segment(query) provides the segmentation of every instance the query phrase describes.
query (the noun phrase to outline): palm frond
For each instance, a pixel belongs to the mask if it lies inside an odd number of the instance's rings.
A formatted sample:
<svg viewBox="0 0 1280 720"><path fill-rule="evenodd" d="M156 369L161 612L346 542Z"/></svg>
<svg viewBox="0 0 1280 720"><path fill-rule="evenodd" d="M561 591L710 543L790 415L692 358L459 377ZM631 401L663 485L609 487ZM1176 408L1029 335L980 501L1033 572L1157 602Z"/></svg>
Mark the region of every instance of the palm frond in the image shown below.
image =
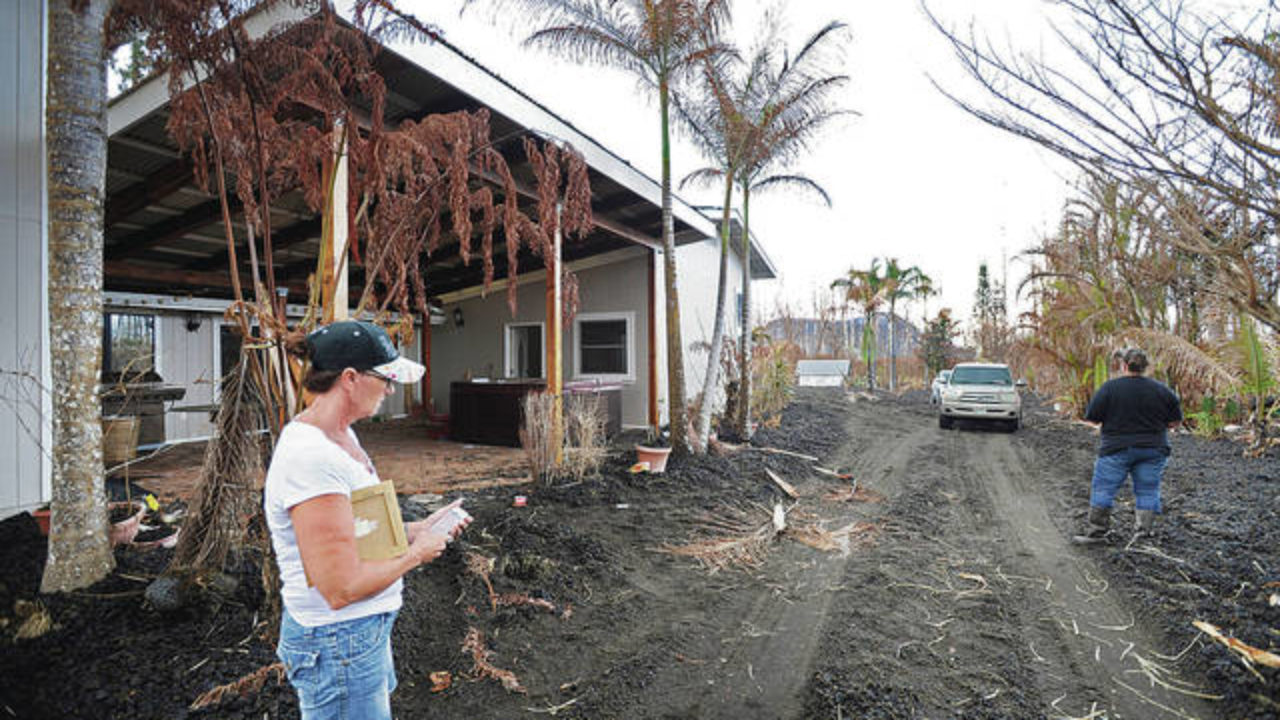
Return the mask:
<svg viewBox="0 0 1280 720"><path fill-rule="evenodd" d="M774 175L754 182L751 186L752 191L760 191L780 187L791 187L810 191L818 195L829 208L833 205L830 196L821 185L809 178L802 175L793 175Z"/></svg>
<svg viewBox="0 0 1280 720"><path fill-rule="evenodd" d="M1217 392L1224 392L1240 385L1240 375L1229 365L1203 349L1173 334L1152 329L1131 327L1122 330L1117 334L1136 340L1172 372L1182 376L1201 376L1210 389Z"/></svg>

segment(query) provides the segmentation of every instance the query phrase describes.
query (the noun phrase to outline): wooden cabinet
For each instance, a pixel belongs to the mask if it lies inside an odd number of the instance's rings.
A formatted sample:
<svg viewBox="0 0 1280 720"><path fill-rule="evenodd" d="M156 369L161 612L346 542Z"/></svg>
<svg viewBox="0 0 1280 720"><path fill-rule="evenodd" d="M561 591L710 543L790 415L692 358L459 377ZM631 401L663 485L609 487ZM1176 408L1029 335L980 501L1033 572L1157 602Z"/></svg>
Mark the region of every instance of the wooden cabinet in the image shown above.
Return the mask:
<svg viewBox="0 0 1280 720"><path fill-rule="evenodd" d="M527 393L545 391L545 382L541 380L523 381L478 382L453 382L450 386L450 439L459 442L516 447L520 447L519 432L521 418L521 400ZM577 393L595 394L600 397L602 410L605 414L607 435L612 436L621 430L621 385L597 385L586 381L565 384L565 395Z"/></svg>
<svg viewBox="0 0 1280 720"><path fill-rule="evenodd" d="M520 403L526 393L545 390L545 381L507 381L486 383L466 382L453 382L450 386L450 438L455 441L489 445L520 447L519 432L521 414Z"/></svg>

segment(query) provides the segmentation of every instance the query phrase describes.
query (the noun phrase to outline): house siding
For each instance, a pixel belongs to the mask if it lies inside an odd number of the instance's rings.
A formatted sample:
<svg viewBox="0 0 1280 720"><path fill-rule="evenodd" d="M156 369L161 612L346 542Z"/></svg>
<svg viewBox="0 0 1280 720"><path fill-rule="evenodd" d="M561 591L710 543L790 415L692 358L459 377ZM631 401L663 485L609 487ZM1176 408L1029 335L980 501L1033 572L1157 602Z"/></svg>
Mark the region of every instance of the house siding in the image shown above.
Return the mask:
<svg viewBox="0 0 1280 720"><path fill-rule="evenodd" d="M207 411L195 412L172 411L171 407L208 406L213 405L217 362L213 340L218 324L213 316L161 314L156 318L157 351L156 371L166 384L180 385L187 390L182 399L171 403L165 415L165 438L167 442L211 436L214 429ZM200 318L199 326L194 330L187 330L188 317Z"/></svg>
<svg viewBox="0 0 1280 720"><path fill-rule="evenodd" d="M711 342L714 326L719 276L720 242L718 238L710 238L677 248L678 282L686 387L686 397L690 403L702 392L707 368L707 346ZM725 337L736 344L739 334L738 297L742 290L740 257L732 252L729 258L729 274L726 300ZM718 410L725 403L723 372L712 395L713 407Z"/></svg>
<svg viewBox="0 0 1280 720"><path fill-rule="evenodd" d="M505 326L512 323L539 323L545 321L545 282L524 283L517 289L517 309L514 317L507 306L505 284L496 284L486 298L476 297L446 304L447 324L433 327L431 367L432 371L432 396L436 412L449 412L449 383L462 380L469 373L472 378L502 378L505 369L504 342ZM631 369L633 377L622 382L622 423L628 426L644 426L647 422L648 392L648 310L647 265L651 258L647 251L637 251L633 256L614 262L577 271L580 314L616 313L629 315L632 323ZM565 323L563 337L562 377L566 383L576 380L573 352L576 346L573 323ZM463 325L460 329L453 322L454 308L462 310Z"/></svg>
<svg viewBox="0 0 1280 720"><path fill-rule="evenodd" d="M44 340L47 336L46 259L47 248L43 124L45 8L43 0L10 0L0 3L0 307L0 414L0 518L40 505L50 499L50 465L43 450L51 443L48 349Z"/></svg>

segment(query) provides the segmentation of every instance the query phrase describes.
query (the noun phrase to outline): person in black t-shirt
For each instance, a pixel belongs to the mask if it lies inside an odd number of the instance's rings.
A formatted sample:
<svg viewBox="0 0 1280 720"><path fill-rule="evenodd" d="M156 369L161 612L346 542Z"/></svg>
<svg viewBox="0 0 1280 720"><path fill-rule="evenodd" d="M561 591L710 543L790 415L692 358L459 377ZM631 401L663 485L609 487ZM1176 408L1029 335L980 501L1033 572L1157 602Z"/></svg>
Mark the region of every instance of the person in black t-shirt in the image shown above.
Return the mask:
<svg viewBox="0 0 1280 720"><path fill-rule="evenodd" d="M1101 425L1101 435L1092 480L1087 532L1072 539L1077 543L1089 544L1103 541L1109 531L1111 511L1115 495L1128 476L1132 476L1136 505L1136 532L1141 535L1150 535L1154 529L1155 517L1161 510L1160 488L1163 472L1171 451L1166 431L1182 421L1180 399L1167 385L1143 376L1149 362L1145 352L1137 348L1127 348L1122 357L1125 375L1107 381L1093 396L1085 412L1085 420Z"/></svg>

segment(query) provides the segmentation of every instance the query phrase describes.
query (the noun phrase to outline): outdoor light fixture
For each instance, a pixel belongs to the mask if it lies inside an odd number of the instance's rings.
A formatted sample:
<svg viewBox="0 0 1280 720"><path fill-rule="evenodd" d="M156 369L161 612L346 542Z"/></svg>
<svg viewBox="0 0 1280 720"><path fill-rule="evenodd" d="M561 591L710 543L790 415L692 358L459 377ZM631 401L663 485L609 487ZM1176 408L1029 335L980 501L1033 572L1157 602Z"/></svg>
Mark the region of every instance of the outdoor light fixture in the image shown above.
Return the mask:
<svg viewBox="0 0 1280 720"><path fill-rule="evenodd" d="M460 328L464 326L464 320L462 311L460 307L455 307L452 314L454 323L456 327Z"/></svg>
<svg viewBox="0 0 1280 720"><path fill-rule="evenodd" d="M444 325L447 321L443 306L436 298L428 301L427 305L429 321L430 325Z"/></svg>
<svg viewBox="0 0 1280 720"><path fill-rule="evenodd" d="M195 332L199 330L202 324L203 319L200 314L193 312L188 312L185 317L185 327L188 332Z"/></svg>

